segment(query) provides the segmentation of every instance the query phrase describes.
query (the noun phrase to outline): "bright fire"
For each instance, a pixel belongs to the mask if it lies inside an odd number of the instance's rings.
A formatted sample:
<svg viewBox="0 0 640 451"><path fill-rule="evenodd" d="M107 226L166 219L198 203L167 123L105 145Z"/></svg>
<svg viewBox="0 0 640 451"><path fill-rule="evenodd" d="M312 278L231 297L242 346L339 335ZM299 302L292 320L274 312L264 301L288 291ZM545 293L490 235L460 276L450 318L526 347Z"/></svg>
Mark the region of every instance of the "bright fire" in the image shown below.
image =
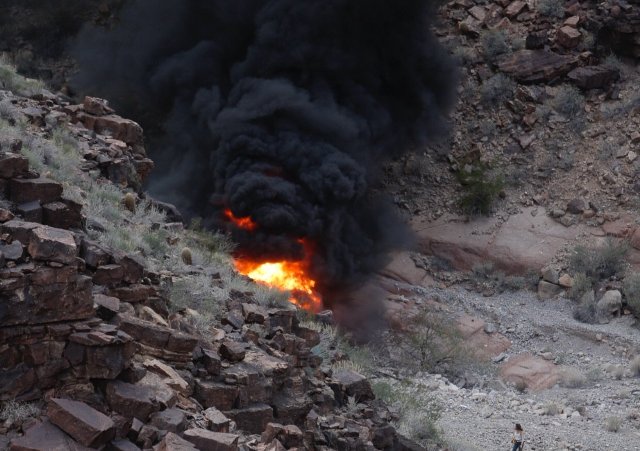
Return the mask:
<svg viewBox="0 0 640 451"><path fill-rule="evenodd" d="M230 209L226 209L224 212L225 217L235 224L238 228L249 231L257 230L257 224L249 217L244 217L240 218L236 217Z"/></svg>
<svg viewBox="0 0 640 451"><path fill-rule="evenodd" d="M290 292L291 296L290 301L295 304L307 310L316 312L321 310L322 304L321 296L315 289L316 281L310 278L307 273L307 268L305 262L299 261L261 262L238 259L235 262L236 269L242 274L247 276L257 282L271 287Z"/></svg>
<svg viewBox="0 0 640 451"><path fill-rule="evenodd" d="M309 276L309 260L295 261L261 261L239 258L234 261L237 271L259 283L291 293L290 302L310 311L317 312L322 309L322 299L316 288L316 281ZM239 228L250 231L256 230L258 226L250 217L236 218L230 210L225 210L225 216ZM305 248L305 255L311 255L312 247L302 239L301 241Z"/></svg>

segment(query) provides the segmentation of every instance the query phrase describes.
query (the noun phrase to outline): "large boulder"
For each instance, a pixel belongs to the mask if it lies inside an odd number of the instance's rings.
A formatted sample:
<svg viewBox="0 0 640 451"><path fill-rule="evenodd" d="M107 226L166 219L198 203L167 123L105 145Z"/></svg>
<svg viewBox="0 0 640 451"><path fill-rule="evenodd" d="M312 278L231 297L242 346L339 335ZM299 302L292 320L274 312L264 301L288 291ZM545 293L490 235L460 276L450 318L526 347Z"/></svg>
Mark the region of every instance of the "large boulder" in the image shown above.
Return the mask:
<svg viewBox="0 0 640 451"><path fill-rule="evenodd" d="M263 404L257 404L244 408L228 411L223 413L236 422L238 428L252 434L259 434L263 432L268 424L273 421L273 409L269 405Z"/></svg>
<svg viewBox="0 0 640 451"><path fill-rule="evenodd" d="M373 400L375 397L368 379L355 371L348 368L339 368L334 371L332 375L332 380L329 384L334 391L337 399L341 404L346 403L349 397L354 398L359 401Z"/></svg>
<svg viewBox="0 0 640 451"><path fill-rule="evenodd" d="M27 158L19 154L7 152L0 152L0 178L12 179L12 178L28 173L29 163Z"/></svg>
<svg viewBox="0 0 640 451"><path fill-rule="evenodd" d="M92 449L76 442L69 436L48 421L43 422L28 429L24 436L12 440L9 449L11 451L91 451Z"/></svg>
<svg viewBox="0 0 640 451"><path fill-rule="evenodd" d="M130 419L134 417L146 422L152 413L157 411L161 408L156 401L155 396L156 394L152 388L143 385L126 383L121 381L114 381L107 384L106 393L107 402L111 409Z"/></svg>
<svg viewBox="0 0 640 451"><path fill-rule="evenodd" d="M78 254L78 249L72 233L66 230L45 226L40 226L32 230L31 237L28 247L28 251L32 258L38 260L51 261L66 264L74 263Z"/></svg>
<svg viewBox="0 0 640 451"><path fill-rule="evenodd" d="M96 410L84 403L67 399L52 398L49 402L47 412L50 421L83 445L95 448L97 448L107 443L115 437L115 425L111 418Z"/></svg>
<svg viewBox="0 0 640 451"><path fill-rule="evenodd" d="M614 82L618 80L620 75L618 70L614 68L601 66L586 66L577 68L568 73L568 77L575 85L584 90L597 89L605 89Z"/></svg>
<svg viewBox="0 0 640 451"><path fill-rule="evenodd" d="M563 76L576 66L579 58L569 55L562 55L546 50L536 50L524 49L512 53L499 60L498 65L500 71L514 78L523 83L532 83L549 82Z"/></svg>
<svg viewBox="0 0 640 451"><path fill-rule="evenodd" d="M10 199L17 204L35 201L39 201L43 204L59 200L63 192L63 188L61 184L53 180L42 178L34 179L12 179L9 185Z"/></svg>

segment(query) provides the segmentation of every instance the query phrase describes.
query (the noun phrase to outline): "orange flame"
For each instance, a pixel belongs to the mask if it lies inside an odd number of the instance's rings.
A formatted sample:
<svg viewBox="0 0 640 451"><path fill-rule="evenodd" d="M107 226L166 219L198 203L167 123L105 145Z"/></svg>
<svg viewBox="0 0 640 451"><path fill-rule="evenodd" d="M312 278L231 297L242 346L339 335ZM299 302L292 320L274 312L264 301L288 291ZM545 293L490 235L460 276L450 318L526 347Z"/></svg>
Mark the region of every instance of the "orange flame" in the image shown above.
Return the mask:
<svg viewBox="0 0 640 451"><path fill-rule="evenodd" d="M242 274L261 284L292 293L289 301L309 311L317 312L322 309L322 298L316 290L316 281L309 276L309 259L297 261L265 261L251 260L244 258L234 259L236 270ZM257 230L258 226L251 217L237 218L230 209L226 209L223 215L240 229L251 231ZM304 240L299 240L305 249L305 255L312 256L312 246Z"/></svg>
<svg viewBox="0 0 640 451"><path fill-rule="evenodd" d="M257 230L257 224L249 217L244 217L240 218L236 217L230 209L225 209L224 212L225 217L235 224L238 228L249 231Z"/></svg>
<svg viewBox="0 0 640 451"><path fill-rule="evenodd" d="M322 300L320 295L316 290L316 281L309 277L307 264L303 261L289 261L267 262L252 261L245 259L235 259L235 265L238 272L264 285L286 291L291 292L290 302L310 311L317 312L322 309Z"/></svg>

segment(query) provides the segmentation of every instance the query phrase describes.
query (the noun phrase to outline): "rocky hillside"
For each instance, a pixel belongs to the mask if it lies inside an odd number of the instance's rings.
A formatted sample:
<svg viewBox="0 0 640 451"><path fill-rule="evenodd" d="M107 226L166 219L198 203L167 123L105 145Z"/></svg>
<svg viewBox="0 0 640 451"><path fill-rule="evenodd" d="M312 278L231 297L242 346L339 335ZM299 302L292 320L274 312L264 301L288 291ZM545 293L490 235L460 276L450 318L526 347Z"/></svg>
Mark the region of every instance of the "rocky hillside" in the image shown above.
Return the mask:
<svg viewBox="0 0 640 451"><path fill-rule="evenodd" d="M3 258L0 291L9 301L0 313L0 379L4 443L12 449L50 449L52 436L63 448L154 449L415 449L482 450L507 449L513 422L523 422L531 450L583 450L634 449L640 435L639 411L640 341L636 320L640 315L640 218L638 211L640 156L640 74L640 4L636 1L587 2L453 0L442 5L436 33L460 64L459 100L451 116L451 136L388 165L382 187L411 223L418 243L414 252L401 252L369 285L386 297L386 316L391 326L366 346L355 346L334 330L329 312L312 318L293 309L278 292L262 288L234 274L227 254L231 244L223 237L183 224L176 208L150 198L139 188L154 164L145 154L141 127L116 115L103 100L87 98L80 104L42 91L40 84L1 71L0 111L1 177L5 200L0 215ZM72 72L73 60L46 56L32 40L20 38L5 50L27 69L62 86ZM83 15L82 20L110 24L117 2L106 2L100 14ZM12 17L22 16L21 2L12 2ZM3 29L13 40L24 31Z"/></svg>
<svg viewBox="0 0 640 451"><path fill-rule="evenodd" d="M637 207L637 176L640 147L638 80L637 68L640 6L624 2L599 5L589 2L562 2L543 0L537 2L448 2L441 10L440 38L462 64L458 106L452 116L452 139L389 167L389 185L397 204L418 222L448 221L451 214L491 214L498 222L492 225L494 231L524 210L547 216L561 225L560 230L583 225L595 228L617 220ZM540 269L524 261L518 268ZM505 270L511 265L503 261Z"/></svg>
<svg viewBox="0 0 640 451"><path fill-rule="evenodd" d="M340 352L330 313L316 319L301 313L279 292L260 287L235 274L228 255L230 245L225 237L200 230L197 226L186 229L176 208L149 198L139 188L154 164L146 157L141 126L114 113L102 99L86 98L80 105L42 89L41 84L16 75L8 65L1 66L0 77L0 221L0 448L13 450L90 449L128 450L341 449L421 449L389 425L397 416L376 400L370 384Z"/></svg>

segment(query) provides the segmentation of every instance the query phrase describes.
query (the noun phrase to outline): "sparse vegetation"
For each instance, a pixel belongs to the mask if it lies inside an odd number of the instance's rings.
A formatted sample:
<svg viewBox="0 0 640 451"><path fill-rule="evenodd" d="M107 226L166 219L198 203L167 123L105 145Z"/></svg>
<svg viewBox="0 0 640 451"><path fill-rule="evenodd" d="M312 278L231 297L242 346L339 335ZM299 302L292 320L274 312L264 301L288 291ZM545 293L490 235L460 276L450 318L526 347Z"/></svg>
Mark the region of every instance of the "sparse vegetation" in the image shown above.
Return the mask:
<svg viewBox="0 0 640 451"><path fill-rule="evenodd" d="M320 335L320 343L310 350L316 355L320 356L326 361L330 359L332 354L331 350L335 350L338 334L337 329L329 325L325 325L312 321L305 321L300 324L304 327L307 327L317 331Z"/></svg>
<svg viewBox="0 0 640 451"><path fill-rule="evenodd" d="M629 367L631 372L633 376L638 377L640 377L640 356L635 356L631 361Z"/></svg>
<svg viewBox="0 0 640 451"><path fill-rule="evenodd" d="M472 166L467 167L458 172L458 178L464 190L464 193L460 200L461 207L466 214L473 215L488 215L491 211L492 206L504 188L504 178L500 175L492 174L487 165L478 161L477 163Z"/></svg>
<svg viewBox="0 0 640 451"><path fill-rule="evenodd" d="M574 307L573 311L573 315L574 319L585 323L592 324L596 322L596 318L597 312L596 305L595 296L584 296L582 300Z"/></svg>
<svg viewBox="0 0 640 451"><path fill-rule="evenodd" d="M625 368L619 365L615 365L612 369L611 373L614 379L619 380L623 379L625 372Z"/></svg>
<svg viewBox="0 0 640 451"><path fill-rule="evenodd" d="M409 379L398 383L392 384L378 382L377 396L391 406L395 407L400 414L400 418L395 425L399 432L423 444L442 444L441 431L436 424L441 414L441 407L431 396L426 388L420 384L413 384Z"/></svg>
<svg viewBox="0 0 640 451"><path fill-rule="evenodd" d="M621 428L622 424L622 420L620 417L614 416L610 416L612 417L608 417L605 421L605 428L608 432L612 432L617 433Z"/></svg>
<svg viewBox="0 0 640 451"><path fill-rule="evenodd" d="M564 8L562 0L539 0L537 4L537 9L540 14L544 16L551 17L562 18L564 15Z"/></svg>
<svg viewBox="0 0 640 451"><path fill-rule="evenodd" d="M618 243L611 239L608 239L603 246L596 248L588 248L584 246L577 246L574 250L569 259L570 269L575 273L581 273L593 281L599 281L622 273L626 268L627 264L625 258L629 248L628 244L625 242Z"/></svg>
<svg viewBox="0 0 640 451"><path fill-rule="evenodd" d="M11 424L21 423L30 418L38 416L42 411L34 404L30 403L18 402L12 400L10 401L4 402L0 408L0 423L7 422Z"/></svg>
<svg viewBox="0 0 640 451"><path fill-rule="evenodd" d="M636 317L640 317L640 273L631 273L625 277L624 281L623 290L625 297L626 302L628 307L631 311Z"/></svg>
<svg viewBox="0 0 640 451"><path fill-rule="evenodd" d="M506 34L503 30L490 30L483 33L481 37L481 42L485 58L490 61L495 60L498 56L508 52L510 49Z"/></svg>
<svg viewBox="0 0 640 451"><path fill-rule="evenodd" d="M584 113L584 98L578 89L570 85L564 85L558 89L556 96L550 102L551 107L557 112L570 119L580 116Z"/></svg>
<svg viewBox="0 0 640 451"><path fill-rule="evenodd" d="M136 205L137 201L136 196L132 193L130 192L125 194L123 201L123 203L126 209L133 213L136 209Z"/></svg>
<svg viewBox="0 0 640 451"><path fill-rule="evenodd" d="M394 358L400 360L402 366L418 371L439 372L452 375L457 375L474 364L474 358L472 352L464 346L464 341L455 324L449 319L434 312L429 313L423 312L407 322L407 331L395 335L392 340L395 349Z"/></svg>
<svg viewBox="0 0 640 451"><path fill-rule="evenodd" d="M252 296L255 302L260 305L272 308L277 307L283 307L287 305L291 296L289 292L288 292L262 285L257 285L252 291Z"/></svg>
<svg viewBox="0 0 640 451"><path fill-rule="evenodd" d="M504 102L512 97L517 84L510 78L501 73L498 73L486 80L480 87L480 94L482 103L489 106L495 106Z"/></svg>
<svg viewBox="0 0 640 451"><path fill-rule="evenodd" d="M40 81L26 78L18 74L15 67L5 60L0 57L0 89L11 91L21 96L29 97L42 92L44 89L44 84Z"/></svg>
<svg viewBox="0 0 640 451"><path fill-rule="evenodd" d="M211 276L204 274L189 275L175 281L169 289L169 297L172 309L177 310L188 308L195 310L204 315L209 315L213 318L220 318L225 309L226 301L229 296L229 291L228 287L221 287L214 283Z"/></svg>
<svg viewBox="0 0 640 451"><path fill-rule="evenodd" d="M580 272L575 274L573 278L573 284L570 289L568 293L569 298L575 301L580 301L584 296L587 293L593 289L593 280L586 276L586 274Z"/></svg>
<svg viewBox="0 0 640 451"><path fill-rule="evenodd" d="M605 67L619 71L621 73L624 68L624 64L622 62L615 54L611 53L604 59L603 64Z"/></svg>
<svg viewBox="0 0 640 451"><path fill-rule="evenodd" d="M542 406L543 414L549 416L553 416L562 413L563 409L560 405L554 402L550 401L548 401Z"/></svg>
<svg viewBox="0 0 640 451"><path fill-rule="evenodd" d="M603 372L601 368L599 367L592 367L594 368L590 368L586 374L587 380L591 382L596 382L602 379L603 377Z"/></svg>
<svg viewBox="0 0 640 451"><path fill-rule="evenodd" d="M579 371L573 368L565 368L561 374L561 385L566 388L581 388L585 386L587 382L587 377Z"/></svg>

